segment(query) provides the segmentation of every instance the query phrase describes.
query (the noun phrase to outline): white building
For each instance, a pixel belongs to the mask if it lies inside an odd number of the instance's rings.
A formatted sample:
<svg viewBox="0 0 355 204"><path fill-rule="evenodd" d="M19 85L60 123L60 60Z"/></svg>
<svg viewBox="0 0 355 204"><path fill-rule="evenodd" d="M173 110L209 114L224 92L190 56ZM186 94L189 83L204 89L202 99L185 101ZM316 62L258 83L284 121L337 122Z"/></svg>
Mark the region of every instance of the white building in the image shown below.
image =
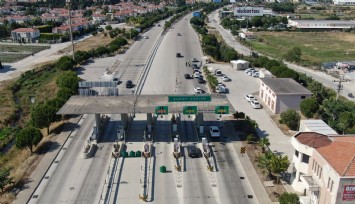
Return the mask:
<svg viewBox="0 0 355 204"><path fill-rule="evenodd" d="M299 132L314 132L326 135L337 135L338 133L333 129L326 124L323 120L313 119L309 119L305 120L300 120L300 123Z"/></svg>
<svg viewBox="0 0 355 204"><path fill-rule="evenodd" d="M288 22L288 26L295 28L302 29L348 29L354 27L355 27L355 20L305 20L293 19L289 19Z"/></svg>
<svg viewBox="0 0 355 204"><path fill-rule="evenodd" d="M11 35L13 42L32 42L32 43L40 37L40 32L38 29L32 28L19 28L11 31Z"/></svg>
<svg viewBox="0 0 355 204"><path fill-rule="evenodd" d="M291 78L260 78L261 83L260 84L259 96L264 102L271 110L272 112L277 114L287 110L288 109L300 110L300 105L301 101L307 98L311 97L312 93L304 87Z"/></svg>
<svg viewBox="0 0 355 204"><path fill-rule="evenodd" d="M248 68L249 68L249 62L244 60L232 60L231 62L230 60L231 66L232 68L238 70L244 70Z"/></svg>
<svg viewBox="0 0 355 204"><path fill-rule="evenodd" d="M270 72L266 69L265 68L261 68L259 71L259 78L273 78L274 77L271 72Z"/></svg>
<svg viewBox="0 0 355 204"><path fill-rule="evenodd" d="M291 142L296 151L292 159L293 173L291 179L291 183L293 188L305 196L300 197L301 204L346 204L355 203L355 136L353 135L329 136L313 132L299 132L291 138Z"/></svg>
<svg viewBox="0 0 355 204"><path fill-rule="evenodd" d="M333 3L334 1L334 5L338 5L351 6L355 6L355 0L334 0Z"/></svg>

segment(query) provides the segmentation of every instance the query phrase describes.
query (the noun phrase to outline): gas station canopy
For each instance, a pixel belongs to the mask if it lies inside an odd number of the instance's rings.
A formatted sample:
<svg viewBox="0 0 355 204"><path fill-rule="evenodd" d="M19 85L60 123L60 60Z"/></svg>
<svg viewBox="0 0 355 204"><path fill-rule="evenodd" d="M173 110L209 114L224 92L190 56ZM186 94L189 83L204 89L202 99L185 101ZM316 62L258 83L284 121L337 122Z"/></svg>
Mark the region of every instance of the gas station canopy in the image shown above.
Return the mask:
<svg viewBox="0 0 355 204"><path fill-rule="evenodd" d="M235 111L225 95L211 94L213 95L133 95L111 96L72 96L57 113L58 115L79 114L110 114L133 113L155 113L156 107L159 106L168 106L168 113L183 113L183 106L196 106L199 113L214 113L217 106L229 106L229 112L233 113Z"/></svg>

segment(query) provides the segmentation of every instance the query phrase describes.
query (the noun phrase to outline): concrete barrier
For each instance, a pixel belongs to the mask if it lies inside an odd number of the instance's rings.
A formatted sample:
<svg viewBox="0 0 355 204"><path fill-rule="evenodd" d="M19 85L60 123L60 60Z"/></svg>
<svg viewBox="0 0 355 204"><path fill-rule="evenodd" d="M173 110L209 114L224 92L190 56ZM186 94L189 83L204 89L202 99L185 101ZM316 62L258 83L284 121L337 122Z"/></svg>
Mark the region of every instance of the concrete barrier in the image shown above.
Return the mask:
<svg viewBox="0 0 355 204"><path fill-rule="evenodd" d="M92 141L94 142L88 142L84 147L84 151L82 152L81 157L82 159L86 159L91 157L97 145L96 141Z"/></svg>

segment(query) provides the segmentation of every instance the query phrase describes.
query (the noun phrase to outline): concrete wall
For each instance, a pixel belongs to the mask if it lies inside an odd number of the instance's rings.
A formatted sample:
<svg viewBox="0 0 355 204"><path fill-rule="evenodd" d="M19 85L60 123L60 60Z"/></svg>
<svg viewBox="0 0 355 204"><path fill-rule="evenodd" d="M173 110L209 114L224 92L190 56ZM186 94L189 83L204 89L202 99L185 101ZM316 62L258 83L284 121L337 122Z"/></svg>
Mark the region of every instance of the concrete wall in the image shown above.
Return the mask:
<svg viewBox="0 0 355 204"><path fill-rule="evenodd" d="M274 113L276 113L276 96L269 87L267 87L264 83L264 86L261 80L260 81L260 85L259 96L270 110Z"/></svg>
<svg viewBox="0 0 355 204"><path fill-rule="evenodd" d="M300 175L309 175L309 166L312 165L312 160L311 158L314 150L313 148L303 144L299 142L298 141L295 137L291 137L291 143L295 150L296 152L296 150L299 152L297 157L294 153L292 160L292 163L295 169L294 179L293 177L291 181L293 183L291 184L294 189L295 190L301 193L303 193L306 186L300 179ZM308 164L303 162L302 161L303 155L305 154L311 157L310 158Z"/></svg>
<svg viewBox="0 0 355 204"><path fill-rule="evenodd" d="M275 113L280 113L285 111L288 109L300 110L300 103L305 99L311 97L311 95L277 95L276 98L276 104ZM305 98L303 99L300 97L304 96Z"/></svg>

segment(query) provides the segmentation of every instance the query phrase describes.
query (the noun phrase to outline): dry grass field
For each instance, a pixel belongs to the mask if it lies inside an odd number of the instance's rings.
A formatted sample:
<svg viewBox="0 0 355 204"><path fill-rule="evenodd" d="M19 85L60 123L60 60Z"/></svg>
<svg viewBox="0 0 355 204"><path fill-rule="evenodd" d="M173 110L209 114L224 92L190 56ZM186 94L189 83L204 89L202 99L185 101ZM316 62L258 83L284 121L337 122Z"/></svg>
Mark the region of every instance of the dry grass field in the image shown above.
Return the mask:
<svg viewBox="0 0 355 204"><path fill-rule="evenodd" d="M103 33L98 33L98 34L78 43L76 43L74 48L77 52L77 50L86 51L97 48L101 46L105 46L109 44L115 38L110 38L110 36L109 35L105 36L104 35ZM62 52L67 52L71 51L71 46L70 46L61 51Z"/></svg>
<svg viewBox="0 0 355 204"><path fill-rule="evenodd" d="M263 53L267 53L273 57L280 58L289 50L294 47L300 47L302 51L302 57L303 63L313 65L318 65L323 62L346 60L355 60L355 33L339 32L255 32L257 39L251 42L253 49Z"/></svg>

